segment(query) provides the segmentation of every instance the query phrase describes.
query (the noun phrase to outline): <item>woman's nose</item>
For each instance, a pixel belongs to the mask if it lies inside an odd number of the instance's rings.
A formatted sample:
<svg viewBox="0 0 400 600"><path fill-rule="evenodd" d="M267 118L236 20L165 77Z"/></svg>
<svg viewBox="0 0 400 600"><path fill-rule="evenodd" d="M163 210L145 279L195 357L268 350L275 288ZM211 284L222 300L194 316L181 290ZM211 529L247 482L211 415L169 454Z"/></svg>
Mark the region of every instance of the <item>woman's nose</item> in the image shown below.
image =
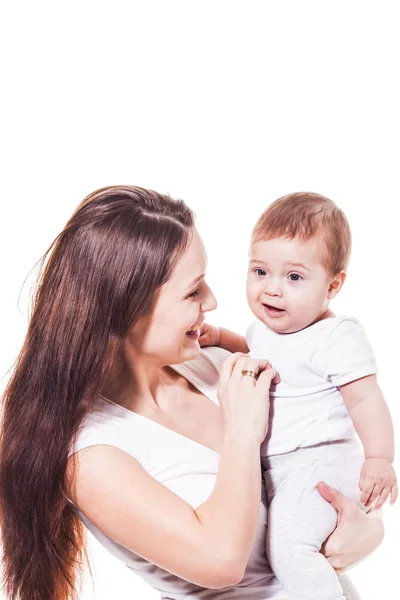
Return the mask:
<svg viewBox="0 0 400 600"><path fill-rule="evenodd" d="M211 311L216 309L217 307L217 301L215 297L210 288L208 288L206 296L201 306L203 312Z"/></svg>

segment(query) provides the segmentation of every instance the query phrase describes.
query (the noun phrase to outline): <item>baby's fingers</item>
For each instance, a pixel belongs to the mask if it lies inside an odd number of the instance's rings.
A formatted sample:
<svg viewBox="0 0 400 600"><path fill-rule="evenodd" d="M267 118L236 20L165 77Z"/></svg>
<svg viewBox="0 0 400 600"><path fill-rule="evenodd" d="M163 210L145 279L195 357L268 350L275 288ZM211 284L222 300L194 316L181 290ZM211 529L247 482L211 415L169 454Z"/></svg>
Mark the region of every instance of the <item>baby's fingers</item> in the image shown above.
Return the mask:
<svg viewBox="0 0 400 600"><path fill-rule="evenodd" d="M205 333L201 335L198 341L200 346L206 346L211 345L211 335L209 331L206 331Z"/></svg>
<svg viewBox="0 0 400 600"><path fill-rule="evenodd" d="M382 491L379 496L379 498L376 504L375 509L375 510L379 510L382 507L389 497L390 493L390 487L386 486Z"/></svg>
<svg viewBox="0 0 400 600"><path fill-rule="evenodd" d="M366 504L365 505L366 507L370 507L380 495L382 493L383 489L381 485L375 484L371 494Z"/></svg>
<svg viewBox="0 0 400 600"><path fill-rule="evenodd" d="M370 478L362 478L359 485L361 492L361 503L366 506L374 488L374 481Z"/></svg>
<svg viewBox="0 0 400 600"><path fill-rule="evenodd" d="M398 495L398 487L397 483L393 485L391 489L391 496L390 503L391 505L394 504L397 499Z"/></svg>

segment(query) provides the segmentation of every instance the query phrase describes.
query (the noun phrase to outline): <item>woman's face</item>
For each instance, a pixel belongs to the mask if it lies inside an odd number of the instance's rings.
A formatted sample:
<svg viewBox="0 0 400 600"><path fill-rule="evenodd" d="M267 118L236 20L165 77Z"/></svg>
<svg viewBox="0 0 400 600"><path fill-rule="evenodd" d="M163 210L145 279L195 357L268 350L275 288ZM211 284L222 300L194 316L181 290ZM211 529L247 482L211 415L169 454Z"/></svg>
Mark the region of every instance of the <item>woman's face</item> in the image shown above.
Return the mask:
<svg viewBox="0 0 400 600"><path fill-rule="evenodd" d="M188 247L177 263L169 280L157 290L154 296L152 308L148 315L139 320L131 332L131 341L141 358L146 357L162 365L178 364L185 361L194 359L198 355L200 348L198 341L200 334L200 327L204 320L206 312L215 309L217 305L216 299L205 281L207 258L203 243L195 227Z"/></svg>

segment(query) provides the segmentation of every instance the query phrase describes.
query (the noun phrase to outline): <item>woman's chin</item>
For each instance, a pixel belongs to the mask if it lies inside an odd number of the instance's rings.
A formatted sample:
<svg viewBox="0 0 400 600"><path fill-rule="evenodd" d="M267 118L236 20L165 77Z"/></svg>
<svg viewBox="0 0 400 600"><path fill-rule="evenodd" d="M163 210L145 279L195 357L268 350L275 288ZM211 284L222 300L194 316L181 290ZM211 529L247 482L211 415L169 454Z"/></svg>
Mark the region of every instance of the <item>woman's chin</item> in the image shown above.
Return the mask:
<svg viewBox="0 0 400 600"><path fill-rule="evenodd" d="M185 359L183 360L188 360L193 359L197 357L199 353L201 348L199 343L197 337L197 339L193 339L187 340L189 341L184 344L183 351L184 356L185 354Z"/></svg>

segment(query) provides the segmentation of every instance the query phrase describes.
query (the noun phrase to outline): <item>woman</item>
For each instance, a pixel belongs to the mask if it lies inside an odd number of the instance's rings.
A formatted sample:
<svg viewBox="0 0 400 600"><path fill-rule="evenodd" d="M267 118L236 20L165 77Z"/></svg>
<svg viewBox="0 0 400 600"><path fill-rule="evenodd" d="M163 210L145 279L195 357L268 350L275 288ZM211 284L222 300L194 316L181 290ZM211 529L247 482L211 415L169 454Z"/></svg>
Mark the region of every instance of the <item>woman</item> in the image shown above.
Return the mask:
<svg viewBox="0 0 400 600"><path fill-rule="evenodd" d="M78 577L84 554L84 523L101 543L160 592L163 598L242 598L282 600L287 597L267 566L264 550L266 508L261 493L259 447L268 427L268 391L271 381L279 377L267 362L236 353L232 355L219 348L200 349L198 340L205 313L216 308L216 301L205 281L206 255L190 209L181 201L136 187L111 187L94 192L83 201L47 253L26 340L5 393L0 445L0 496L5 591L9 600L64 600L77 597ZM335 568L350 565L376 548L382 537L382 524L333 491L323 487L320 492L339 509L339 525L324 549Z"/></svg>

